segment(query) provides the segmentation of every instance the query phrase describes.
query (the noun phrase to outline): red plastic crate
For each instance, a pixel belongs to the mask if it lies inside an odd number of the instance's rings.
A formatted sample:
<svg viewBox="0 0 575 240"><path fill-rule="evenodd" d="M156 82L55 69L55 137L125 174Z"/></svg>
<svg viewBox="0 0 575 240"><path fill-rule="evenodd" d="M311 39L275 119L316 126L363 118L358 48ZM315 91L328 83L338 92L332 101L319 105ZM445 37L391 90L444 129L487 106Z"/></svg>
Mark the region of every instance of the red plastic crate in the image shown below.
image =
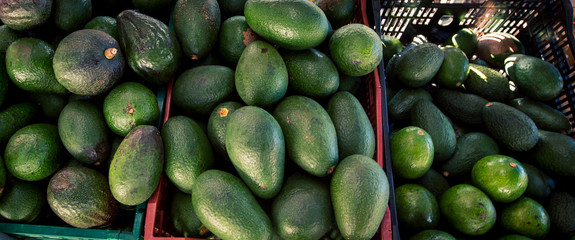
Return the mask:
<svg viewBox="0 0 575 240"><path fill-rule="evenodd" d="M383 114L386 110L385 105L382 105L382 86L380 82L379 73L378 69L383 69L383 62L378 68L366 76L359 92L358 98L366 111L376 134L376 144L375 159L380 166L385 169L391 186L393 186L393 179L391 175L390 167L383 166L385 165L384 157L390 157L384 146L383 132L387 123L387 118L383 118ZM159 185L148 201L144 226L144 239L149 240L201 240L205 238L178 237L169 226L169 216L166 209L167 199L170 191L174 188L164 174ZM392 219L390 207L388 206L381 225L373 239L384 240L392 239ZM359 0L358 11L354 21L369 26L368 17L366 14L366 0ZM171 99L172 95L173 81L171 81L168 86L166 93L163 123L167 121L171 113ZM390 192L390 201L393 201L393 196Z"/></svg>

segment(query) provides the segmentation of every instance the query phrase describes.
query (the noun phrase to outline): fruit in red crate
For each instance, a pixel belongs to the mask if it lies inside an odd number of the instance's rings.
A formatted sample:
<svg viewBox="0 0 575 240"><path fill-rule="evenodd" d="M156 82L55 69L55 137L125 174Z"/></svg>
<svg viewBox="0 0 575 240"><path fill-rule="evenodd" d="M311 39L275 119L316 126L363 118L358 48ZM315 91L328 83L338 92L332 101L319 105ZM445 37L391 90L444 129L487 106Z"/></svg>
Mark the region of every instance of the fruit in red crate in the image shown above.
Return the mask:
<svg viewBox="0 0 575 240"><path fill-rule="evenodd" d="M291 50L302 50L315 47L322 43L328 35L329 27L329 22L323 11L315 4L307 0L247 0L244 9L244 15L249 26L259 35L271 43L283 48Z"/></svg>
<svg viewBox="0 0 575 240"><path fill-rule="evenodd" d="M110 145L108 139L108 128L105 121L104 116L100 109L95 105L86 101L71 101L62 110L58 118L58 129L60 138L65 147L74 158L84 163L98 165L109 157Z"/></svg>
<svg viewBox="0 0 575 240"><path fill-rule="evenodd" d="M118 213L118 205L112 194L106 177L99 171L83 166L69 166L61 169L52 176L48 184L47 191L47 200L50 207L57 216L67 223L74 227L81 228L104 227L109 226L115 220Z"/></svg>
<svg viewBox="0 0 575 240"><path fill-rule="evenodd" d="M386 174L378 163L371 158L360 154L352 155L342 160L337 166L330 181L330 190L334 213L337 225L342 235L345 239L371 239L377 232L384 216L388 204L389 196L389 183Z"/></svg>
<svg viewBox="0 0 575 240"><path fill-rule="evenodd" d="M234 82L234 70L228 67L219 65L206 65L191 68L185 71L178 76L174 83L172 96L174 104L187 114L191 116L207 116L220 103L231 100L236 96L236 88Z"/></svg>
<svg viewBox="0 0 575 240"><path fill-rule="evenodd" d="M193 60L205 58L216 44L221 23L221 14L219 5L217 0L199 0L195 1L179 0L175 4L172 14L173 24L174 30L184 52L186 56Z"/></svg>
<svg viewBox="0 0 575 240"><path fill-rule="evenodd" d="M326 109L335 127L337 136L339 159L343 159L348 156L355 154L361 154L373 158L375 152L376 140L373 127L366 112L358 99L351 93L344 91L339 91L331 96L327 104Z"/></svg>
<svg viewBox="0 0 575 240"><path fill-rule="evenodd" d="M330 56L340 71L344 74L351 76L361 76L366 75L375 70L383 58L383 47L381 41L381 39L375 31L369 27L358 23L351 23L337 29L330 38L328 44Z"/></svg>
<svg viewBox="0 0 575 240"><path fill-rule="evenodd" d="M509 203L521 197L527 188L528 180L527 174L522 165L518 161L511 157L497 154L484 157L475 163L471 171L471 179L474 185L479 188L490 197L492 201Z"/></svg>
<svg viewBox="0 0 575 240"><path fill-rule="evenodd" d="M514 36L508 33L496 32L488 33L478 37L477 50L477 56L486 62L492 67L501 69L504 68L504 62L506 58L510 55L515 53L519 53L524 54L525 50L521 41Z"/></svg>
<svg viewBox="0 0 575 240"><path fill-rule="evenodd" d="M225 142L225 135L226 127L229 121L231 114L243 106L241 103L233 101L227 101L216 106L210 115L208 121L207 130L207 135L209 140L213 147L214 152L221 158L228 161L230 160L226 147Z"/></svg>
<svg viewBox="0 0 575 240"><path fill-rule="evenodd" d="M190 237L194 238L205 237L209 234L209 230L204 226L198 218L193 209L192 202L192 198L190 194L187 194L178 190L174 190L169 201L170 201L167 207L169 211L170 221L174 228L177 233L184 237Z"/></svg>
<svg viewBox="0 0 575 240"><path fill-rule="evenodd" d="M496 210L492 202L488 196L478 188L468 184L458 184L447 189L439 200L440 208L442 215L452 227L461 232L468 235L476 236L484 234L493 228L496 222Z"/></svg>
<svg viewBox="0 0 575 240"><path fill-rule="evenodd" d="M50 18L53 0L25 0L21 1L0 1L0 19L4 24L13 29L20 31L27 31L43 25Z"/></svg>
<svg viewBox="0 0 575 240"><path fill-rule="evenodd" d="M430 168L433 162L434 152L434 145L431 136L426 131L419 127L413 126L407 126L398 131L390 140L390 152L392 167L395 173L402 178L411 179L416 179L422 177Z"/></svg>
<svg viewBox="0 0 575 240"><path fill-rule="evenodd" d="M192 204L194 211L200 220L206 227L210 231L222 239L272 239L273 229L270 219L251 192L241 179L229 173L220 170L212 169L204 172L198 177L196 183L193 187Z"/></svg>
<svg viewBox="0 0 575 240"><path fill-rule="evenodd" d="M131 10L124 10L116 17L117 21L117 28L119 36L118 40L123 50L130 67L135 71L137 75L147 81L157 85L166 84L177 76L182 56L180 44L174 32L165 24L154 17Z"/></svg>
<svg viewBox="0 0 575 240"><path fill-rule="evenodd" d="M385 72L392 82L400 84L406 87L420 87L426 84L432 80L439 70L444 60L444 52L440 49L438 45L428 42L424 42L405 49L401 52L394 55L389 61L386 66Z"/></svg>
<svg viewBox="0 0 575 240"><path fill-rule="evenodd" d="M323 179L317 178L299 171L287 178L282 189L273 200L270 213L272 223L275 227L279 236L285 239L319 239L327 233L335 225L335 220L330 195L329 184Z"/></svg>
<svg viewBox="0 0 575 240"><path fill-rule="evenodd" d="M227 152L233 165L241 178L252 192L258 197L266 199L273 198L280 190L283 184L286 148L286 146L282 129L274 117L264 109L253 106L245 106L238 109L232 114L226 127L225 138Z"/></svg>
<svg viewBox="0 0 575 240"><path fill-rule="evenodd" d="M169 180L181 191L190 194L196 178L204 171L211 168L215 165L214 160L213 151L205 132L196 121L188 117L180 115L169 118L164 124L161 130L162 138L164 143L165 161L165 173Z"/></svg>
<svg viewBox="0 0 575 240"><path fill-rule="evenodd" d="M164 168L164 147L160 132L156 127L148 125L137 126L126 135L118 147L111 162L108 176L111 191L115 199L122 204L132 206L140 204L148 200L159 184L160 178Z"/></svg>
<svg viewBox="0 0 575 240"><path fill-rule="evenodd" d="M21 128L12 135L5 147L5 152L4 159L6 167L10 174L17 178L28 181L37 181L48 177L58 170L62 162L62 158L66 151L62 143L58 134L58 129L56 125L44 123L34 123Z"/></svg>
<svg viewBox="0 0 575 240"><path fill-rule="evenodd" d="M563 78L557 68L549 62L537 57L521 54L513 54L505 59L505 71L509 76L509 77L515 84L520 92L531 99L542 101L549 101L555 99L560 93L563 88Z"/></svg>
<svg viewBox="0 0 575 240"><path fill-rule="evenodd" d="M37 38L26 37L18 39L11 44L6 51L6 70L13 83L20 88L32 92L38 92L64 94L69 91L57 81L52 64L52 60L56 52L49 43Z"/></svg>
<svg viewBox="0 0 575 240"><path fill-rule="evenodd" d="M321 100L327 98L336 92L339 86L339 73L337 68L331 59L323 53L315 49L311 48L306 50L296 51L289 51L281 54L286 66L288 73L289 81L288 86L292 92L292 94L306 96L317 100Z"/></svg>
<svg viewBox="0 0 575 240"><path fill-rule="evenodd" d="M310 98L302 96L293 95L285 98L277 105L273 112L273 115L281 127L285 138L286 151L288 159L290 159L307 172L315 176L323 177L331 174L337 165L338 159L338 149L336 129L327 111L317 102Z"/></svg>
<svg viewBox="0 0 575 240"><path fill-rule="evenodd" d="M246 47L242 53L236 67L235 76L235 85L237 92L242 100L248 105L252 105L265 108L272 106L281 100L286 94L288 87L288 72L284 61L278 51L272 45L265 41L259 40L253 42Z"/></svg>
<svg viewBox="0 0 575 240"><path fill-rule="evenodd" d="M53 59L53 68L57 81L74 94L92 96L101 94L112 88L123 75L125 64L123 53L117 41L107 33L101 31L90 29L82 29L69 34L61 40L55 51Z"/></svg>
<svg viewBox="0 0 575 240"><path fill-rule="evenodd" d="M149 88L142 84L135 82L126 82L114 87L105 97L103 105L103 111L106 122L110 129L115 133L121 136L125 136L135 127L141 125L150 125L155 124L159 116L159 108L156 96Z"/></svg>

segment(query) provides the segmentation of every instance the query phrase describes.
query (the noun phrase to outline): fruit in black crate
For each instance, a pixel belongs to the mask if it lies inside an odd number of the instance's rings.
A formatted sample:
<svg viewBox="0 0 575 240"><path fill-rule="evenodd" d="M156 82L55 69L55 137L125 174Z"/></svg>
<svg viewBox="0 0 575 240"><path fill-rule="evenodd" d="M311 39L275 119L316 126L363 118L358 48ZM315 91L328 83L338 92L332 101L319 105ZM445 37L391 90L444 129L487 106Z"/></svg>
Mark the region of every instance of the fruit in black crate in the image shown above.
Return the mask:
<svg viewBox="0 0 575 240"><path fill-rule="evenodd" d="M531 118L522 112L506 104L498 102L490 102L482 108L482 120L491 135L498 143L507 148L514 151L527 151L533 148L538 143L538 129L537 127Z"/></svg>
<svg viewBox="0 0 575 240"><path fill-rule="evenodd" d="M505 64L504 62L507 57L514 53L525 54L525 49L521 41L514 36L508 33L498 32L494 32L490 33L487 33L477 38L477 56L481 59L488 63L489 66L500 69L504 68Z"/></svg>
<svg viewBox="0 0 575 240"><path fill-rule="evenodd" d="M467 57L463 51L458 48L450 46L443 46L439 47L444 51L444 60L440 68L435 77L437 82L444 87L453 89L461 86L465 81L469 72L469 62Z"/></svg>
<svg viewBox="0 0 575 240"><path fill-rule="evenodd" d="M69 33L82 28L92 17L92 0L53 0L53 6L51 12L51 20L57 28L67 33Z"/></svg>
<svg viewBox="0 0 575 240"><path fill-rule="evenodd" d="M33 122L39 116L41 116L41 111L39 107L35 104L31 102L22 102L20 103L16 103L5 108L0 112L0 122L3 122L0 126L0 143L3 147L5 145L13 134L21 128Z"/></svg>
<svg viewBox="0 0 575 240"><path fill-rule="evenodd" d="M510 231L535 239L545 239L550 229L550 220L549 215L543 206L536 201L528 197L522 197L517 200L504 207L501 208L501 218L499 222L503 229Z"/></svg>
<svg viewBox="0 0 575 240"><path fill-rule="evenodd" d="M476 162L485 157L499 153L499 146L492 137L482 132L469 132L457 138L456 148L454 153L450 158L437 167L445 177L451 179L464 179L470 176L472 169Z"/></svg>
<svg viewBox="0 0 575 240"><path fill-rule="evenodd" d="M557 132L568 131L571 129L571 123L567 117L563 113L552 107L539 101L534 100L524 97L512 99L512 101L508 104L514 107L528 115L534 122L538 128L544 130Z"/></svg>
<svg viewBox="0 0 575 240"><path fill-rule="evenodd" d="M424 88L418 87L416 88L402 88L398 90L388 103L388 110L390 119L394 121L398 121L408 119L410 118L410 113L414 103L420 100L425 100L432 101L434 97Z"/></svg>
<svg viewBox="0 0 575 240"><path fill-rule="evenodd" d="M432 102L424 100L419 100L413 104L411 112L411 124L421 128L427 132L431 137L433 144L433 148L434 152L433 157L433 162L439 162L444 161L451 157L451 156L455 150L456 144L456 139L455 132L449 120L445 114Z"/></svg>
<svg viewBox="0 0 575 240"><path fill-rule="evenodd" d="M490 155L482 158L474 164L471 173L471 179L473 184L485 193L495 202L502 202L509 203L521 197L527 188L528 179L527 174L522 165L518 161L511 157L497 154L495 155Z"/></svg>
<svg viewBox="0 0 575 240"><path fill-rule="evenodd" d="M435 44L426 42L409 48L407 48L392 57L387 64L385 71L391 82L407 87L420 87L426 84L432 80L439 70L444 60L444 52Z"/></svg>
<svg viewBox="0 0 575 240"><path fill-rule="evenodd" d="M575 151L575 139L567 135L543 130L539 130L538 133L539 139L536 144L528 153L534 164L541 169L554 176L567 177L571 177L575 176L575 158L573 158Z"/></svg>
<svg viewBox="0 0 575 240"><path fill-rule="evenodd" d="M507 77L500 72L493 68L485 66L474 64L470 64L469 68L469 72L466 80L464 85L466 90L470 93L472 93L482 97L490 101L505 102L509 99L511 92L508 81Z"/></svg>
<svg viewBox="0 0 575 240"><path fill-rule="evenodd" d="M445 44L454 46L462 50L470 60L476 52L478 45L478 38L476 33L472 29L468 28L462 28L446 39Z"/></svg>
<svg viewBox="0 0 575 240"><path fill-rule="evenodd" d="M439 200L440 210L445 220L453 227L460 232L468 235L475 236L484 234L494 227L496 220L496 209L489 197L481 190L469 184L457 184L446 190Z"/></svg>
<svg viewBox="0 0 575 240"><path fill-rule="evenodd" d="M440 214L438 202L434 195L428 190L421 185L408 183L395 188L395 195L398 214L398 222L407 229L414 231L419 231L427 229L436 229L440 220Z"/></svg>
<svg viewBox="0 0 575 240"><path fill-rule="evenodd" d="M88 21L84 27L84 29L91 29L103 31L107 33L115 39L119 40L119 37L117 27L117 19L109 16L96 16L89 21Z"/></svg>
<svg viewBox="0 0 575 240"><path fill-rule="evenodd" d="M392 166L395 173L402 178L411 179L416 179L422 177L430 168L433 162L434 154L434 145L431 136L426 131L419 127L413 126L407 126L398 131L390 140L390 153Z"/></svg>
<svg viewBox="0 0 575 240"><path fill-rule="evenodd" d="M563 78L557 68L550 63L540 58L535 57L523 54L513 54L505 59L505 71L509 77L515 84L520 92L526 96L534 100L547 101L554 99L558 96L563 88Z"/></svg>

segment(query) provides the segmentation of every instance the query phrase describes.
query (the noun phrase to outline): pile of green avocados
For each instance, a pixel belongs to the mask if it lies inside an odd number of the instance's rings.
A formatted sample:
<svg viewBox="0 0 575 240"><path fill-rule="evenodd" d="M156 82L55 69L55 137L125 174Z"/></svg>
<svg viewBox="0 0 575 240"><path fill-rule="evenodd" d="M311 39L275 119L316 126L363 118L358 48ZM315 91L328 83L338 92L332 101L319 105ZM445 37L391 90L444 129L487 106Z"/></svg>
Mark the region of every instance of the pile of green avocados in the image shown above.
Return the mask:
<svg viewBox="0 0 575 240"><path fill-rule="evenodd" d="M557 68L545 60L528 54L520 40L511 34L494 32L479 35L470 28L463 28L450 36L445 42L431 43L426 36L418 35L404 46L398 38L383 36L386 72L390 129L390 153L395 182L394 186L398 223L402 238L415 240L428 239L575 239L575 193L571 185L575 177L575 139L570 136L573 126L564 113L552 107L563 91L564 80Z"/></svg>
<svg viewBox="0 0 575 240"><path fill-rule="evenodd" d="M383 48L380 37L369 27L354 21L359 3L352 0L139 0L24 0L20 1L0 1L0 130L0 215L5 222L130 230L130 218L121 215L148 201L164 174L170 185L166 202L166 232L175 237L215 237L226 239L372 239L379 230L389 199L389 184L385 172L375 160L376 139L373 126L361 100L367 77L383 60ZM163 100L156 93L167 88L169 109L162 120Z"/></svg>

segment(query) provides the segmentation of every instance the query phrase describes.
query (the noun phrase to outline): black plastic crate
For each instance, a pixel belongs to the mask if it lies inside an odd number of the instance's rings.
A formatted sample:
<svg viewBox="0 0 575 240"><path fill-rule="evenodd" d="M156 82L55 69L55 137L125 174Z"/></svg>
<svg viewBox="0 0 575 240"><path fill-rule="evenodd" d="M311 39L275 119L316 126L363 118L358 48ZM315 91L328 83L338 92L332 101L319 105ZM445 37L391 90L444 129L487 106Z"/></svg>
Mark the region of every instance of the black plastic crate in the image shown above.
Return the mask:
<svg viewBox="0 0 575 240"><path fill-rule="evenodd" d="M411 42L416 35L422 34L431 42L441 44L445 42L447 38L462 28L471 28L479 36L492 32L505 32L515 36L524 44L526 55L537 56L553 64L560 71L564 81L564 87L559 97L546 103L563 112L575 127L575 39L573 31L573 7L570 0L512 0L508 1L494 0L401 0L394 1L380 0L371 0L366 9L370 24L378 34L394 36L399 39L405 45ZM393 188L390 194L391 224L393 239L400 239ZM386 169L391 169L389 150L389 124L383 131L386 164ZM388 123L387 106L385 91L382 91L382 116ZM382 88L386 86L384 70L384 63L379 66L378 71ZM575 137L575 132L572 128L568 135ZM389 182L393 185L393 179Z"/></svg>

